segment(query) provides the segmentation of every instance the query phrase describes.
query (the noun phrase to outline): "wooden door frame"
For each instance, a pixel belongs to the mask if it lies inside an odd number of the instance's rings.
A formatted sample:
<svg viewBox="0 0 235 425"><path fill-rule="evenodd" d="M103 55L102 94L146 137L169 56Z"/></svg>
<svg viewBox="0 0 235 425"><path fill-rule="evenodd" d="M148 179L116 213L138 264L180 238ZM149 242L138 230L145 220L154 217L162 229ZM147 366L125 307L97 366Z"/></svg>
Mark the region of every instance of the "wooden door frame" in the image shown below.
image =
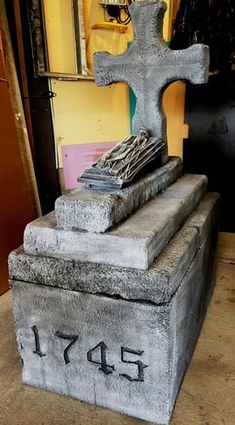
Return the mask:
<svg viewBox="0 0 235 425"><path fill-rule="evenodd" d="M1 191L1 204L0 213L1 219L0 234L0 295L9 289L7 259L11 250L15 249L22 244L24 229L28 222L34 220L40 213L40 206L33 164L25 122L24 114L11 45L9 35L6 15L3 2L4 1L0 0L0 41L1 74L0 87L1 101L0 105L1 115L0 119L1 135L1 155L0 159L1 167L1 177L0 181Z"/></svg>
<svg viewBox="0 0 235 425"><path fill-rule="evenodd" d="M58 171L56 165L56 155L53 120L51 107L50 90L50 83L48 78L35 76L33 60L33 54L31 40L30 28L28 16L28 9L29 3L33 0L5 0L14 53L24 107L29 135L31 144L31 149L33 157L37 183L42 211L44 215L54 209L54 205L56 198L61 194Z"/></svg>
<svg viewBox="0 0 235 425"><path fill-rule="evenodd" d="M41 207L40 203L32 157L28 135L26 128L26 125L24 111L15 64L9 30L4 0L0 0L0 28L4 35L4 60L7 78L10 82L9 87L10 98L13 111L16 119L15 120L16 127L20 150L21 157L24 168L26 179L26 181L31 198L32 205L36 215L41 215Z"/></svg>

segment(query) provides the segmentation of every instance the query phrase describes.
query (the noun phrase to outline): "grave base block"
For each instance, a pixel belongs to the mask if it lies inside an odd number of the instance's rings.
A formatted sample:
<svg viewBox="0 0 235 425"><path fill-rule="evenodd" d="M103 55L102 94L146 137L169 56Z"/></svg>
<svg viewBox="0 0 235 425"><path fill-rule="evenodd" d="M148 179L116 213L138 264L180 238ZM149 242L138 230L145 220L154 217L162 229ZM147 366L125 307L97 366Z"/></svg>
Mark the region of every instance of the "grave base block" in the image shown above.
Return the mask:
<svg viewBox="0 0 235 425"><path fill-rule="evenodd" d="M170 419L181 382L191 358L214 286L214 262L217 231L217 220L213 209L200 221L203 229L193 257L186 270L179 264L177 278L180 282L175 291L170 295L169 300L158 304L144 299L136 299L133 289L133 299L124 299L119 296L102 293L93 294L75 289L56 287L51 278L54 268L63 266L65 271L65 281L69 281L71 262L53 259L46 271L46 259L43 273L48 273L48 281L40 281L40 271L36 272L38 258L19 252L12 255L10 263L17 337L23 368L23 381L28 384L76 398L80 400L106 407L119 412L158 424L168 424ZM22 267L25 274L27 258L31 261L31 272L35 282L27 282L15 277ZM172 252L178 252L176 235L176 246L173 239L163 253L164 262L173 260ZM110 267L109 273L115 274L115 268ZM148 276L151 271L142 271L143 275ZM97 275L103 266L97 265ZM200 234L199 226L195 232ZM180 269L182 274L179 280Z"/></svg>

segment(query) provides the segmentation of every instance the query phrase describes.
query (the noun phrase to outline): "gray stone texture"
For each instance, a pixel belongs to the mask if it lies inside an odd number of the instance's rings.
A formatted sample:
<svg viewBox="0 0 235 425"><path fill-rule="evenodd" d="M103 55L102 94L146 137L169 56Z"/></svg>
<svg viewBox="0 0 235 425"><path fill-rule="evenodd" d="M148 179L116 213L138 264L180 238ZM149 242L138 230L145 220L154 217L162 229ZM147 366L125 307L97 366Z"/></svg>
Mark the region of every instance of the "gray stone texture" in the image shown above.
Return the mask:
<svg viewBox="0 0 235 425"><path fill-rule="evenodd" d="M182 175L182 163L180 159L172 157L166 165L145 176L130 186L122 190L118 190L109 192L80 189L72 191L70 194L64 195L58 198L55 206L57 226L64 229L77 229L86 230L90 232L102 233L117 224L136 210L141 207L147 202L165 189Z"/></svg>
<svg viewBox="0 0 235 425"><path fill-rule="evenodd" d="M194 84L206 83L208 79L209 57L209 47L200 44L192 46L184 50L171 50L167 45L163 39L162 31L163 27L163 20L166 9L166 4L160 0L154 1L149 0L133 3L129 8L131 15L134 28L135 37L132 44L124 54L113 56L107 53L103 53L99 52L94 55L96 84L100 86L108 85L120 81L126 82L134 91L137 98L137 108L134 120L134 130L136 134L140 128L146 128L152 136L156 136L166 142L166 121L162 103L162 97L165 87L172 82L176 80L187 80Z"/></svg>
<svg viewBox="0 0 235 425"><path fill-rule="evenodd" d="M69 231L57 228L54 213L37 220L27 225L24 237L24 249L26 253L73 260L86 261L123 267L129 267L137 269L148 269L154 260L197 206L206 193L207 185L207 177L199 175L185 175L179 179L164 192L150 201L117 227L103 234L94 234L89 232Z"/></svg>
<svg viewBox="0 0 235 425"><path fill-rule="evenodd" d="M141 300L159 304L169 302L179 286L189 267L193 261L204 240L210 237L218 222L219 196L211 193L205 197L190 217L154 262L148 270L137 270L129 268L114 267L87 262L72 261L41 256L27 255L22 248L12 252L9 258L9 271L11 280L24 281L76 291L88 292L90 293L111 296L128 300Z"/></svg>
<svg viewBox="0 0 235 425"><path fill-rule="evenodd" d="M215 211L218 198L216 195L209 195L170 243L148 271L137 271L77 262L30 256L19 251L10 257L10 269L12 282L17 338L23 366L23 381L28 384L37 386L95 404L107 407L141 419L161 424L168 424L170 419L181 381L191 358L214 284L213 266L217 231L217 215ZM99 369L100 365L88 361L87 353L101 342L106 344L106 360L112 373L106 375ZM148 367L143 369L142 382L131 381L126 378L138 379L138 365L124 361L141 362ZM92 361L100 362L100 350L98 347L92 354ZM127 351L121 360L121 346L133 350L138 351L138 355ZM65 349L76 336L76 341L67 351L68 357L66 365ZM36 326L39 344L35 345L35 335L32 329ZM128 292L132 302L117 298L117 294L128 298ZM87 293L93 291L101 292L100 296ZM107 285L107 294L102 293ZM125 289L120 291L119 283ZM58 338L58 330L62 336Z"/></svg>

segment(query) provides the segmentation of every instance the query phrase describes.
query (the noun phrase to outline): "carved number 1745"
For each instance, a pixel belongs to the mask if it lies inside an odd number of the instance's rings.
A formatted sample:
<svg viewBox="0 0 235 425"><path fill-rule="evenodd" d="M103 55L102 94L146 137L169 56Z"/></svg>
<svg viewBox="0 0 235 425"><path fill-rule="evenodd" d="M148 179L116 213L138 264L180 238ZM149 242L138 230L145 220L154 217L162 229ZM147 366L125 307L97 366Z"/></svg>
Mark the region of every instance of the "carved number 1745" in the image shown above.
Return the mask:
<svg viewBox="0 0 235 425"><path fill-rule="evenodd" d="M99 370L106 375L112 374L115 370L115 365L109 365L107 362L107 352L108 346L102 341L93 348L87 352L87 361L96 365L100 365ZM135 361L129 360L126 358L128 354L140 357L145 351L130 349L132 348L121 347L121 360L123 363L135 365L137 366L137 377L132 377L127 374L119 374L119 376L124 378L131 382L144 382L144 369L148 367L148 365L146 365L139 359ZM78 335L68 335L58 331L54 334L57 337L64 340L69 341L64 350L63 355L65 365L70 365L70 360L69 353L74 345L78 339ZM35 343L35 349L33 353L41 357L45 357L46 353L42 353L41 349L39 333L37 326L33 326L32 329L34 335ZM100 350L100 361L93 360L93 355L96 351Z"/></svg>

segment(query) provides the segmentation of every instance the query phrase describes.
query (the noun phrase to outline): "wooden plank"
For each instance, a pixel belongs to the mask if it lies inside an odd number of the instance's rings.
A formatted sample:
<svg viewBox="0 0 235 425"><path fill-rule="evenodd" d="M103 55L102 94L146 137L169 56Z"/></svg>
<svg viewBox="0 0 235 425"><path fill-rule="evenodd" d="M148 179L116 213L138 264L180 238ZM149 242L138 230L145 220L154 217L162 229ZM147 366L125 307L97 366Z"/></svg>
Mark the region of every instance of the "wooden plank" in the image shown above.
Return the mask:
<svg viewBox="0 0 235 425"><path fill-rule="evenodd" d="M0 0L0 68L1 72L0 87L0 195L0 290L0 294L4 292L8 289L8 278L7 259L10 251L18 246L22 243L23 233L26 224L37 216L40 210L31 156L28 141L23 112L10 42L4 10L4 5L2 0ZM15 102L11 102L11 95Z"/></svg>
<svg viewBox="0 0 235 425"><path fill-rule="evenodd" d="M39 215L41 212L41 208L38 193L37 186L29 142L23 107L22 102L18 81L14 60L7 20L4 0L0 0L0 35L2 39L4 63L5 63L6 75L9 82L9 92L11 107L15 118L14 123L17 132L18 144L20 150L20 154L26 178L26 182L27 188L30 194L30 198L34 211L35 215Z"/></svg>
<svg viewBox="0 0 235 425"><path fill-rule="evenodd" d="M31 202L30 195L27 189L26 180L20 153L17 134L9 96L8 84L0 81L0 134L1 138L0 147L0 191L1 195L0 202L0 221L1 225L0 230L0 293L4 292L8 287L7 274L7 258L10 251L22 243L23 230L28 222L35 218L35 214Z"/></svg>
<svg viewBox="0 0 235 425"><path fill-rule="evenodd" d="M35 160L35 155L33 135L31 115L30 106L30 96L28 88L27 76L25 58L23 40L22 27L20 11L20 0L13 0L14 15L15 19L15 23L17 43L17 47L19 59L20 67L20 76L22 89L22 93L24 108L25 115L31 151L33 159Z"/></svg>
<svg viewBox="0 0 235 425"><path fill-rule="evenodd" d="M42 208L45 214L53 209L56 198L60 195L60 190L56 163L55 140L52 115L50 93L50 83L47 78L39 78L35 77L31 39L28 17L28 2L21 2L20 1L20 8L23 42L28 89L30 99L29 100L32 126L34 143L35 161L35 168L37 176L37 180ZM11 16L10 0L8 9L9 16ZM14 32L14 25L12 29Z"/></svg>
<svg viewBox="0 0 235 425"><path fill-rule="evenodd" d="M3 49L1 33L0 34L0 77L1 81L6 79L6 73L4 60L3 55Z"/></svg>

